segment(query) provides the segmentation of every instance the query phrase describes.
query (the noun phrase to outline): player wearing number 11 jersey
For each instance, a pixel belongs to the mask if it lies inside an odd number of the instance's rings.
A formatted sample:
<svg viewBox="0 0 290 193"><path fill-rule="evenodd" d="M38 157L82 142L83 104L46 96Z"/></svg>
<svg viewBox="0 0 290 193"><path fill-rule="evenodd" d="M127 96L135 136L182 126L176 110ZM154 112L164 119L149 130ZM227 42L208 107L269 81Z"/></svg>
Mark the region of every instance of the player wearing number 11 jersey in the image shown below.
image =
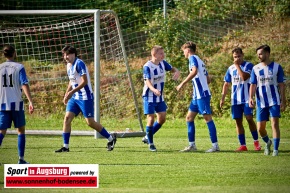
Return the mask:
<svg viewBox="0 0 290 193"><path fill-rule="evenodd" d="M29 163L24 160L25 142L25 124L24 103L22 99L22 90L23 90L29 102L29 113L33 113L34 109L31 96L27 78L25 70L23 65L14 61L16 54L14 47L10 45L6 45L3 49L3 54L7 61L1 64L0 65L0 106L0 147L4 137L8 128L11 128L12 122L14 123L14 127L18 129L18 142L19 164L24 164Z"/></svg>

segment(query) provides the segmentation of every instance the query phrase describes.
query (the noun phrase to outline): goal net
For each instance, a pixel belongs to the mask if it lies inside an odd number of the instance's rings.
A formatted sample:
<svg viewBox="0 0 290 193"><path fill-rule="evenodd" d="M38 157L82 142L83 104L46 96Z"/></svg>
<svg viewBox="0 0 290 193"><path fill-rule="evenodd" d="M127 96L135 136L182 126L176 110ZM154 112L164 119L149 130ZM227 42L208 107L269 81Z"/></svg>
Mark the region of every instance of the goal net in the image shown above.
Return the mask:
<svg viewBox="0 0 290 193"><path fill-rule="evenodd" d="M94 108L95 112L95 119L106 127L106 129L112 132L116 132L120 137L135 136L141 136L145 135L143 129L139 106L137 101L129 65L127 59L118 17L113 11L91 10L37 10L15 11L0 11L0 40L1 48L6 44L10 44L14 45L17 55L16 61L24 64L29 80L35 108L34 114L26 116L27 122L26 128L28 132L40 134L43 133L48 134L61 133L63 118L65 111L65 106L62 101L67 87L68 81L66 70L66 66L63 60L61 50L66 45L73 45L78 51L78 55L88 66L91 76L91 81L94 88L95 102ZM72 134L87 135L95 134L86 125L83 116L79 116L72 122ZM5 59L1 55L1 64ZM95 133L96 138L100 136Z"/></svg>

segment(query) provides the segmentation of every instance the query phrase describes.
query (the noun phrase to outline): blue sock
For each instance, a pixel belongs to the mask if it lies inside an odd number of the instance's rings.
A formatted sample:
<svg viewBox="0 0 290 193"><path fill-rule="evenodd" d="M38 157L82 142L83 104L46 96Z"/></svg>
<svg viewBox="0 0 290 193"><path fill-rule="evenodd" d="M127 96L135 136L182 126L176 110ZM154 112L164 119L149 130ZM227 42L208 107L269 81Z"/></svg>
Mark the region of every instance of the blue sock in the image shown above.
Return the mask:
<svg viewBox="0 0 290 193"><path fill-rule="evenodd" d="M240 144L241 145L246 145L245 134L239 134L238 137Z"/></svg>
<svg viewBox="0 0 290 193"><path fill-rule="evenodd" d="M280 141L280 138L273 138L273 148L274 150L278 150Z"/></svg>
<svg viewBox="0 0 290 193"><path fill-rule="evenodd" d="M195 123L193 122L187 122L188 134L188 138L189 142L195 142Z"/></svg>
<svg viewBox="0 0 290 193"><path fill-rule="evenodd" d="M107 130L103 127L101 131L99 133L104 137L108 139L111 135L107 132Z"/></svg>
<svg viewBox="0 0 290 193"><path fill-rule="evenodd" d="M269 139L268 135L267 135L263 137L262 138L265 143L268 143Z"/></svg>
<svg viewBox="0 0 290 193"><path fill-rule="evenodd" d="M0 134L0 147L1 145L4 137L5 137L1 132Z"/></svg>
<svg viewBox="0 0 290 193"><path fill-rule="evenodd" d="M251 133L254 140L258 140L258 131L257 130L252 132Z"/></svg>
<svg viewBox="0 0 290 193"><path fill-rule="evenodd" d="M18 151L19 157L24 157L25 147L25 134L19 134L18 137Z"/></svg>
<svg viewBox="0 0 290 193"><path fill-rule="evenodd" d="M148 138L148 142L149 144L153 143L153 127L147 126L146 126L146 133Z"/></svg>
<svg viewBox="0 0 290 193"><path fill-rule="evenodd" d="M161 125L156 121L153 126L153 135L163 126Z"/></svg>
<svg viewBox="0 0 290 193"><path fill-rule="evenodd" d="M212 143L216 143L217 141L217 137L215 124L214 124L213 120L207 123L207 124L209 132L210 138Z"/></svg>
<svg viewBox="0 0 290 193"><path fill-rule="evenodd" d="M63 140L64 144L69 144L70 134L72 133L63 133L62 136L63 136Z"/></svg>

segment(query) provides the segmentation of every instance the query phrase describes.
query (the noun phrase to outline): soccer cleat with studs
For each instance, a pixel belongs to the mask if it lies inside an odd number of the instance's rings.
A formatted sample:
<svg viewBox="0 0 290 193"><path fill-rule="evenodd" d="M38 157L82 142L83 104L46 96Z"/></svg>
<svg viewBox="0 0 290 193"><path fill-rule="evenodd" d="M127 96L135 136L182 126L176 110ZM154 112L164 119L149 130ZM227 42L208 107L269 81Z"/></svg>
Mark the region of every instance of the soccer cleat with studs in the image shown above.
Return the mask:
<svg viewBox="0 0 290 193"><path fill-rule="evenodd" d="M112 141L107 143L107 149L108 151L112 151L114 149L117 139L117 135L114 133L112 134L111 135L113 139Z"/></svg>
<svg viewBox="0 0 290 193"><path fill-rule="evenodd" d="M242 145L234 151L238 152L247 151L248 151L247 147L245 145Z"/></svg>
<svg viewBox="0 0 290 193"><path fill-rule="evenodd" d="M259 141L254 141L254 148L256 151L260 151L261 149L261 145L260 147Z"/></svg>
<svg viewBox="0 0 290 193"><path fill-rule="evenodd" d="M186 147L182 150L179 151L181 152L190 152L197 151L197 149L195 145L191 146L191 145Z"/></svg>
<svg viewBox="0 0 290 193"><path fill-rule="evenodd" d="M55 153L65 152L69 152L69 148L61 147L63 148L61 148L57 150L55 150Z"/></svg>
<svg viewBox="0 0 290 193"><path fill-rule="evenodd" d="M19 159L18 164L30 164L30 163L22 159Z"/></svg>
<svg viewBox="0 0 290 193"><path fill-rule="evenodd" d="M206 153L210 153L219 152L220 150L218 145L214 146L213 145L211 149L210 147L210 149L206 151Z"/></svg>
<svg viewBox="0 0 290 193"><path fill-rule="evenodd" d="M157 150L154 144L150 144L152 145L149 145L149 150L153 152L156 152Z"/></svg>
<svg viewBox="0 0 290 193"><path fill-rule="evenodd" d="M266 142L264 153L264 155L270 155L271 148L272 142L270 139L267 144Z"/></svg>
<svg viewBox="0 0 290 193"><path fill-rule="evenodd" d="M148 141L148 140L145 136L144 138L143 136L142 141L144 144L149 144Z"/></svg>

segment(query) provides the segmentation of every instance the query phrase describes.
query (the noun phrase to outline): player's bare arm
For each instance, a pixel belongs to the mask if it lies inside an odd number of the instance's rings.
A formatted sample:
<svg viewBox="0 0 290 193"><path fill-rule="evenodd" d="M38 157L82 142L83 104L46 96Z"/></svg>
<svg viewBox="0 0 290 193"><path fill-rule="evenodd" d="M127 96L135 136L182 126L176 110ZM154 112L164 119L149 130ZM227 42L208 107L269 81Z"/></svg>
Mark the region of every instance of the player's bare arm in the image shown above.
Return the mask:
<svg viewBox="0 0 290 193"><path fill-rule="evenodd" d="M250 108L254 108L255 107L255 103L254 99L256 88L256 84L252 84L250 85L249 98L249 106Z"/></svg>
<svg viewBox="0 0 290 193"><path fill-rule="evenodd" d="M278 85L280 93L280 101L281 99L280 110L283 111L284 111L286 107L286 103L285 88L285 83L278 83Z"/></svg>
<svg viewBox="0 0 290 193"><path fill-rule="evenodd" d="M178 79L180 76L180 72L177 68L173 67L170 72L173 73L173 80L178 80Z"/></svg>
<svg viewBox="0 0 290 193"><path fill-rule="evenodd" d="M161 96L161 92L157 89L156 90L149 79L148 80L147 78L145 82L149 89L157 96Z"/></svg>
<svg viewBox="0 0 290 193"><path fill-rule="evenodd" d="M23 91L26 96L28 101L29 101L29 112L31 115L34 111L34 107L31 95L30 89L28 84L26 84L22 85L22 87Z"/></svg>
<svg viewBox="0 0 290 193"><path fill-rule="evenodd" d="M193 79L197 74L197 69L194 65L194 67L192 67L191 71L187 77L176 87L177 91L179 91L185 84Z"/></svg>
<svg viewBox="0 0 290 193"><path fill-rule="evenodd" d="M220 101L220 107L221 109L224 103L225 99L225 98L227 94L228 90L230 86L230 83L228 82L224 82L223 88L222 91L222 97Z"/></svg>
<svg viewBox="0 0 290 193"><path fill-rule="evenodd" d="M86 85L87 85L88 81L86 73L85 75L84 73L81 77L81 83L76 87L68 92L67 93L66 98L70 99L73 95L73 94L81 89Z"/></svg>
<svg viewBox="0 0 290 193"><path fill-rule="evenodd" d="M241 69L240 64L235 63L235 65L237 69L239 75L243 81L245 81L250 78L250 74L246 72L245 72Z"/></svg>

